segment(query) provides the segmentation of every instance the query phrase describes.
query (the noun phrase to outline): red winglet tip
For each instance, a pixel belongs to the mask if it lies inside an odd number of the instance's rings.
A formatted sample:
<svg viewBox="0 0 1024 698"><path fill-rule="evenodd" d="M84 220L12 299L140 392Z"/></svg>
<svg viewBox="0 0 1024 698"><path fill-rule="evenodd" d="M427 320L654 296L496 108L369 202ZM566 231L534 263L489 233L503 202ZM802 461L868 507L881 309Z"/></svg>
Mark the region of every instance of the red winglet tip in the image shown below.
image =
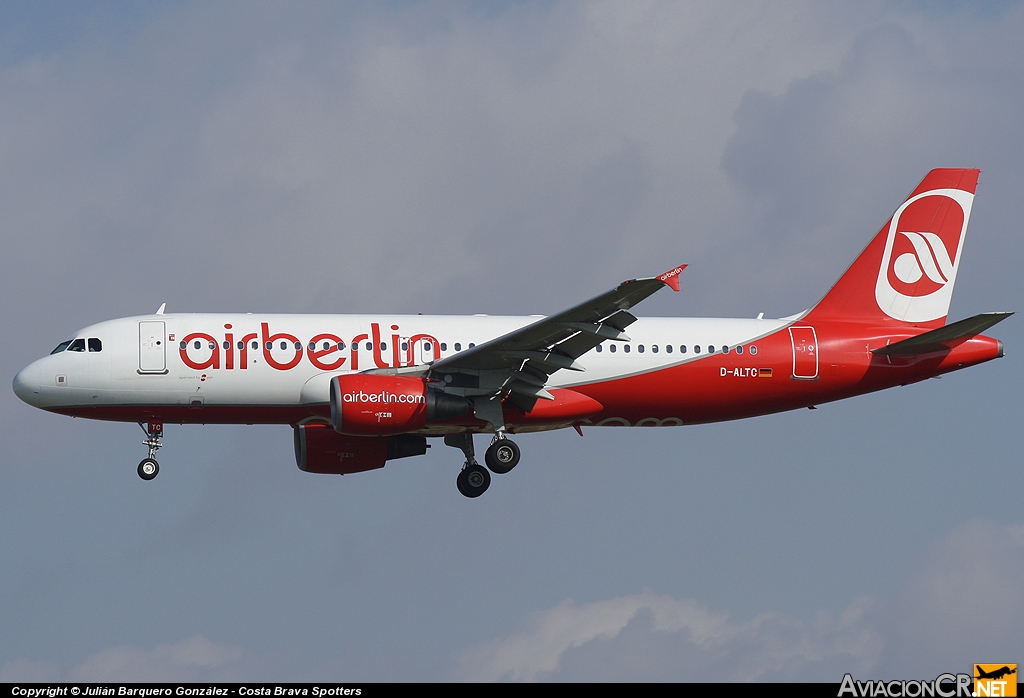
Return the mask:
<svg viewBox="0 0 1024 698"><path fill-rule="evenodd" d="M680 290L679 275L687 266L685 263L672 269L656 277L660 281L661 281L678 293Z"/></svg>

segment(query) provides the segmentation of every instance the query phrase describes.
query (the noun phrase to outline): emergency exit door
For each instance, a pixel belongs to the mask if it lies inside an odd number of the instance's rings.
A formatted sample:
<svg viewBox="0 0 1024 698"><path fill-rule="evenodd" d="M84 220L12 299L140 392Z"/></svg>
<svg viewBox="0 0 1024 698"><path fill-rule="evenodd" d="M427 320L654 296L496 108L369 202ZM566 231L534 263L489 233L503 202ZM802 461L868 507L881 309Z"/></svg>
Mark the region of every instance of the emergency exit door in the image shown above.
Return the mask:
<svg viewBox="0 0 1024 698"><path fill-rule="evenodd" d="M147 321L139 323L139 373L150 373L161 374L166 373L166 348L165 325L164 321Z"/></svg>

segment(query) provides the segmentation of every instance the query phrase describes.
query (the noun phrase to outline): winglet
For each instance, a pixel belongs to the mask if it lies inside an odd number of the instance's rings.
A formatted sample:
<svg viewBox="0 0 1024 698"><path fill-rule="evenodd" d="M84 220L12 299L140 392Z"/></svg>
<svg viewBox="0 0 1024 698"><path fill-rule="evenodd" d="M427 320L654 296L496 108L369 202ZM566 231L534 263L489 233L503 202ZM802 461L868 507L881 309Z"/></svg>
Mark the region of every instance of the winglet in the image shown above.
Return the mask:
<svg viewBox="0 0 1024 698"><path fill-rule="evenodd" d="M657 280L661 281L671 288L676 292L680 291L679 275L687 266L685 263L672 269L656 277Z"/></svg>

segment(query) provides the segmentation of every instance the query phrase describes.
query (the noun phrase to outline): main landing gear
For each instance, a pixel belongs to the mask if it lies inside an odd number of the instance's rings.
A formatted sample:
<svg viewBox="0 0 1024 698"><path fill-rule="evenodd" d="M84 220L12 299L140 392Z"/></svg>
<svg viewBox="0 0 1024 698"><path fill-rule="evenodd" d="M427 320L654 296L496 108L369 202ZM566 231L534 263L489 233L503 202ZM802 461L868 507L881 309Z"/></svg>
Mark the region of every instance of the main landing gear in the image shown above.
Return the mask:
<svg viewBox="0 0 1024 698"><path fill-rule="evenodd" d="M485 461L489 469L497 474L504 474L510 472L518 463L520 459L520 449L513 441L507 438L503 432L498 432L485 454Z"/></svg>
<svg viewBox="0 0 1024 698"><path fill-rule="evenodd" d="M162 445L161 441L163 433L163 423L160 421L150 421L145 427L140 421L139 425L146 434L147 438L142 443L149 447L149 455L139 463L138 470L139 477L147 481L155 478L159 472L159 464L155 459L155 455Z"/></svg>
<svg viewBox="0 0 1024 698"><path fill-rule="evenodd" d="M457 486L460 493L469 498L478 497L486 491L490 484L490 473L476 461L472 435L471 433L445 435L444 439L445 445L460 448L466 456L466 461L457 478ZM485 454L485 462L490 470L497 474L506 474L517 465L520 459L520 449L516 444L505 436L504 432L498 432Z"/></svg>

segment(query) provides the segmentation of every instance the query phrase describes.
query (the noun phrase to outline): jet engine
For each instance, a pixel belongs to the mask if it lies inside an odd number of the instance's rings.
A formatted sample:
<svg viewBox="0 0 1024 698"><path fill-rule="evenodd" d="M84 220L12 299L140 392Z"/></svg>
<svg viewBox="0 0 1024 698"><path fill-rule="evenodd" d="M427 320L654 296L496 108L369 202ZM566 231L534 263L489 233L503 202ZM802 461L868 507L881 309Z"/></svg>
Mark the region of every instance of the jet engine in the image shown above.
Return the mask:
<svg viewBox="0 0 1024 698"><path fill-rule="evenodd" d="M336 474L347 474L381 468L387 460L425 454L428 447L425 437L408 434L383 437L350 436L336 433L329 424L315 423L294 427L295 456L298 468L306 472Z"/></svg>
<svg viewBox="0 0 1024 698"><path fill-rule="evenodd" d="M332 425L337 433L358 436L379 436L405 433L423 428L428 423L462 416L471 413L471 406L468 399L443 393L430 387L424 379L374 374L351 374L333 377L330 384L330 400Z"/></svg>

